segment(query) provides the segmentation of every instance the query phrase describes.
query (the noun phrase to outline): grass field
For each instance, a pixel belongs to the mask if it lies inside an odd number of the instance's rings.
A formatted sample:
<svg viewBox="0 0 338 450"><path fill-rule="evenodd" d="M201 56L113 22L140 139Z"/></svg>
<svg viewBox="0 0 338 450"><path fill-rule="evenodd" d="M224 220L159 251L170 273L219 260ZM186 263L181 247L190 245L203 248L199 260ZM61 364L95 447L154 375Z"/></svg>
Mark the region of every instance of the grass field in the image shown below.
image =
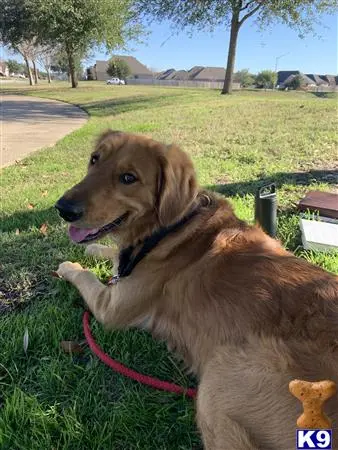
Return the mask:
<svg viewBox="0 0 338 450"><path fill-rule="evenodd" d="M82 353L69 355L60 350L60 340L83 341L80 299L74 288L50 277L50 272L65 260L76 260L89 267L103 280L112 273L109 262L96 262L83 256L83 248L69 242L65 226L54 211L53 204L62 193L84 175L88 157L94 138L106 127L145 134L167 142L177 141L194 159L200 184L229 197L240 217L253 221L254 191L261 181L276 181L278 185L279 209L279 236L287 248L333 272L338 273L338 255L304 252L301 247L295 203L310 188L333 190L337 181L337 98L331 95L320 97L309 93L275 92L245 92L226 97L216 91L132 86L107 86L92 82L73 90L61 83L51 87L32 88L9 86L5 91L58 99L80 105L89 113L90 119L84 127L61 140L55 147L39 151L19 164L3 169L1 177L0 293L0 448L8 450L106 450L139 449L150 450L199 448L200 442L195 426L193 404L189 399L149 389L115 374L101 363L86 348ZM187 378L162 344L156 343L144 332L135 331L106 333L99 325L93 323L93 330L99 344L109 353L137 370L185 385L193 384L193 380ZM23 345L24 330L28 330L29 342L26 354Z"/></svg>

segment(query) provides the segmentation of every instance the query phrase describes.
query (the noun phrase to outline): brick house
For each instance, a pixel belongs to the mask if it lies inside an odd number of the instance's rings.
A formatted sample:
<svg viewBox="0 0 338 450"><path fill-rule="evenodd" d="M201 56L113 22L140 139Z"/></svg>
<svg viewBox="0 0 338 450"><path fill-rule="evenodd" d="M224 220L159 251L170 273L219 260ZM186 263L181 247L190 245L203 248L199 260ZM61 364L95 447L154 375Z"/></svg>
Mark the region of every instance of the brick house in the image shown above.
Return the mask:
<svg viewBox="0 0 338 450"><path fill-rule="evenodd" d="M144 65L138 61L135 57L129 56L123 56L115 55L115 57L124 61L127 63L130 69L131 73L128 78L150 79L154 77L153 76L152 72ZM111 77L107 73L108 61L100 61L98 60L94 66L94 71L96 80L101 81L106 81Z"/></svg>

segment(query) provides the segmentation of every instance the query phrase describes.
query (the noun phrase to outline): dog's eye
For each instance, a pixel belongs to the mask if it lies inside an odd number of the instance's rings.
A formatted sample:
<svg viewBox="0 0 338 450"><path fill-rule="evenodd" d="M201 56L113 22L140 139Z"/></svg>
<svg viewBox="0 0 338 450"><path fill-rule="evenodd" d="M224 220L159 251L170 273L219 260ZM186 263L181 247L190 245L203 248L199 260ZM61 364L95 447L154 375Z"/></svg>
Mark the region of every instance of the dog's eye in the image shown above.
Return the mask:
<svg viewBox="0 0 338 450"><path fill-rule="evenodd" d="M125 174L121 174L119 177L120 182L124 184L131 184L137 181L137 177L130 173L123 173Z"/></svg>
<svg viewBox="0 0 338 450"><path fill-rule="evenodd" d="M90 164L93 165L99 160L99 154L93 154L90 159Z"/></svg>

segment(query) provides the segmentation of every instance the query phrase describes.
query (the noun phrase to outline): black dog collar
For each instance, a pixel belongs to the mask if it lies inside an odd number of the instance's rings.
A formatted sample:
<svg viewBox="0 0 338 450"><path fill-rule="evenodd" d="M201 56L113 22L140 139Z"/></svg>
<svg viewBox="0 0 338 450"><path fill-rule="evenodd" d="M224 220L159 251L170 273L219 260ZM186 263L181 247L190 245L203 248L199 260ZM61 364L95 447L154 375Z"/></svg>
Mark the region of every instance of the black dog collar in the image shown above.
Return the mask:
<svg viewBox="0 0 338 450"><path fill-rule="evenodd" d="M110 284L115 284L119 278L125 277L131 274L136 265L152 250L158 245L160 241L170 234L178 230L197 214L200 208L198 207L185 216L179 221L167 227L163 227L159 229L143 240L143 244L141 248L138 253L134 256L132 256L133 251L135 250L136 246L130 246L124 249L120 252L119 259L118 275L112 279Z"/></svg>

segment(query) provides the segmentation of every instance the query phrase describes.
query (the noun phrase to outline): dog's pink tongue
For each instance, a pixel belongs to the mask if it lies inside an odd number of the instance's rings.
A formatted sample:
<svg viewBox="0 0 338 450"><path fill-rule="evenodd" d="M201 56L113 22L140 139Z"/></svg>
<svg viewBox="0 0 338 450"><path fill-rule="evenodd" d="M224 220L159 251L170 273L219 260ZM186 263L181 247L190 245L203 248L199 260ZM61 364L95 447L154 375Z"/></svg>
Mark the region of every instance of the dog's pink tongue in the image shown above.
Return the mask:
<svg viewBox="0 0 338 450"><path fill-rule="evenodd" d="M83 241L88 235L97 233L99 230L98 228L86 229L82 228L78 228L72 225L70 225L68 231L70 237L72 241L77 242L77 243Z"/></svg>

